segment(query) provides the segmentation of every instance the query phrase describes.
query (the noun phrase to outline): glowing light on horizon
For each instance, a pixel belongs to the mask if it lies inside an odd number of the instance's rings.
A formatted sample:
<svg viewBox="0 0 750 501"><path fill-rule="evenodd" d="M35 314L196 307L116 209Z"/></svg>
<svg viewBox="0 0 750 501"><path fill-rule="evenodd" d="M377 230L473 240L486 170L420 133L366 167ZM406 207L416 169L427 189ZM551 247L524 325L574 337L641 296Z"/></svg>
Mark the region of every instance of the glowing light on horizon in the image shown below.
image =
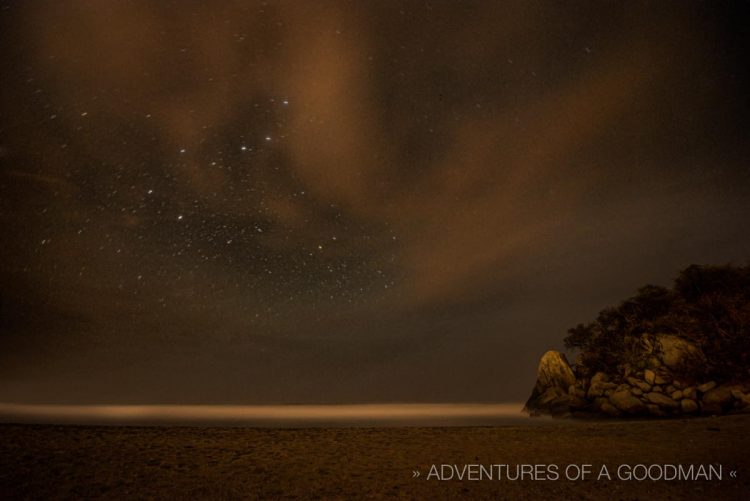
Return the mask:
<svg viewBox="0 0 750 501"><path fill-rule="evenodd" d="M234 423L273 422L358 422L425 421L517 418L522 417L522 404L515 403L495 404L353 404L331 405L76 405L0 403L0 421L21 420L25 422L67 422L126 424L137 422L182 423L217 422Z"/></svg>

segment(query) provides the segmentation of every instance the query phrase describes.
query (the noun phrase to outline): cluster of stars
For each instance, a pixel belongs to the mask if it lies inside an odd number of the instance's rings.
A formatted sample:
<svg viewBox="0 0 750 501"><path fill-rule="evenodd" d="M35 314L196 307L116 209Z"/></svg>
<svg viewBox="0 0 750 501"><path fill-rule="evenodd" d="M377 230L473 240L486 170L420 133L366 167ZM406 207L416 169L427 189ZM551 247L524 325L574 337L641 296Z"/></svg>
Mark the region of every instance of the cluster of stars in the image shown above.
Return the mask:
<svg viewBox="0 0 750 501"><path fill-rule="evenodd" d="M333 206L335 217L324 223L318 232L279 223L265 197L284 194L304 208L313 202L279 161L265 155L262 147L276 142L272 133L258 134L251 130L239 132L238 153L256 153L251 164L231 154L227 138L238 135L230 131L177 147L177 158L159 157L157 149L137 163L113 164L104 171L112 173L110 182L93 179L91 170L76 168L69 173L70 178L86 189L84 195L98 216L87 219L75 229L75 235L87 242L98 235L99 243L90 242L97 251L111 255L106 262L107 273L113 275L119 292L147 299L155 285L180 288L182 283L196 283L195 297L209 302L219 294L243 294L249 299L243 310L257 310L253 317L261 319L283 312L280 304L295 304L300 301L309 307L337 300L352 304L368 300L377 289L384 290L395 286L395 280L383 271L384 262L378 267L347 250L364 240L373 245L372 229L347 219ZM226 170L234 176L220 189L185 201L187 181L173 167L190 166L192 162ZM136 134L127 141L148 151L153 144L153 138L144 138ZM79 279L90 280L96 272L90 263L82 263L77 272ZM162 309L180 303L169 300L169 294L160 294L155 299ZM52 237L40 240L40 247L50 245ZM275 117L276 126L284 127L283 117ZM77 129L84 142L89 130ZM279 102L284 109L290 105L285 97ZM270 178L263 173L272 171L280 174ZM153 113L143 113L144 118L153 119ZM212 143L217 146L213 152L206 147ZM88 117L90 112L80 112L80 118ZM52 114L49 120L56 120L59 114Z"/></svg>

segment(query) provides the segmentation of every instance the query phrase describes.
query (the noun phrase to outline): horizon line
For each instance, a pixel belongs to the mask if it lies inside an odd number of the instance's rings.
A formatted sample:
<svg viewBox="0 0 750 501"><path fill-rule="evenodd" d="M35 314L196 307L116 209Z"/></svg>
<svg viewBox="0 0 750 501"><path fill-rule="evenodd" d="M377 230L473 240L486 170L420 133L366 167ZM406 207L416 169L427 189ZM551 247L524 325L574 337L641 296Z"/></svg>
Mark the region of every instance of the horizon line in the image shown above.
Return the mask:
<svg viewBox="0 0 750 501"><path fill-rule="evenodd" d="M102 423L163 422L194 423L207 422L245 423L261 422L266 423L311 422L386 422L395 421L406 422L432 420L485 420L527 417L522 411L524 403L390 403L330 404L254 404L248 405L226 404L29 404L0 402L0 422L8 422L8 418L21 420L25 422L41 422L46 423L63 421L67 423L74 421L89 424L93 421Z"/></svg>

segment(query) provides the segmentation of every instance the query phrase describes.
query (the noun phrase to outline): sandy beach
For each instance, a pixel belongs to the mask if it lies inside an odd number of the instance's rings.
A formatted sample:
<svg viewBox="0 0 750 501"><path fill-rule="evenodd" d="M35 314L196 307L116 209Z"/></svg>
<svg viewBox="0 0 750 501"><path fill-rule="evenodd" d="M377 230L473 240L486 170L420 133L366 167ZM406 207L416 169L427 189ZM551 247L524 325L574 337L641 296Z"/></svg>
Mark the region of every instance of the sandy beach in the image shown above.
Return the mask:
<svg viewBox="0 0 750 501"><path fill-rule="evenodd" d="M409 499L746 499L750 492L750 415L682 420L642 421L556 421L540 424L481 427L383 427L287 428L134 426L0 425L0 499L354 499L391 497ZM509 465L511 470L522 464L557 466L560 479L488 480L440 480L429 474L433 465L455 465L459 472L467 465ZM721 465L722 478L686 480L618 480L616 469L621 465ZM592 478L574 481L564 478L567 465L575 465L571 471L584 464L591 464ZM607 465L612 480L593 478Z"/></svg>

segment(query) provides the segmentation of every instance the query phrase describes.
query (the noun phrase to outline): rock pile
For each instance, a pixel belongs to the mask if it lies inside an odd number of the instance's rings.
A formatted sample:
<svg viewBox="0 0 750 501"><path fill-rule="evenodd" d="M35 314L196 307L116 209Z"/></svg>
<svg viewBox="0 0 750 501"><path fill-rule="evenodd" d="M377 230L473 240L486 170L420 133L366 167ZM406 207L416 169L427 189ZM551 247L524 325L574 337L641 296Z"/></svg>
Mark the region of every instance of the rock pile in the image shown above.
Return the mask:
<svg viewBox="0 0 750 501"><path fill-rule="evenodd" d="M560 417L569 416L581 417L594 416L629 417L642 416L661 417L695 415L711 415L735 412L750 412L750 382L729 382L703 381L690 375L690 368L706 362L700 348L676 336L668 335L643 336L640 368L634 368L627 364L619 366L610 373L598 372L589 378L577 377L563 354L553 351L546 352L540 361L537 381L531 396L526 404L525 410L532 416L549 415Z"/></svg>

